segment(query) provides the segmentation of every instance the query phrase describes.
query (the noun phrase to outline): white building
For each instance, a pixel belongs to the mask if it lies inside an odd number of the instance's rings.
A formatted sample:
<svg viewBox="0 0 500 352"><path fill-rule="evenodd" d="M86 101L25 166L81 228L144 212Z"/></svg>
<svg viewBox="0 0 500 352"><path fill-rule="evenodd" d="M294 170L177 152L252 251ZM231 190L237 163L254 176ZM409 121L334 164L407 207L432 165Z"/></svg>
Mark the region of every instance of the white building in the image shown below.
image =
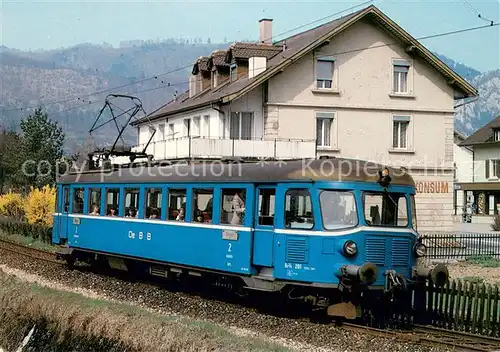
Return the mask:
<svg viewBox="0 0 500 352"><path fill-rule="evenodd" d="M472 177L467 181L461 182L458 186L462 192L467 193L469 200L469 204L473 204L473 212L472 223L486 223L491 224L493 220L492 217L500 212L500 116L497 117L460 143L460 147L472 149Z"/></svg>
<svg viewBox="0 0 500 352"><path fill-rule="evenodd" d="M138 127L138 148L144 147L156 129L154 139L147 149L156 160L190 158L250 157L289 158L318 157L324 155L362 159L408 168L417 182L417 215L419 230L451 230L453 225L453 196L454 100L477 96L477 90L453 71L373 5L357 12L272 44L272 19L260 20L260 43L234 43L227 51L215 52L210 56L199 58L194 65L188 91L133 125Z"/></svg>
<svg viewBox="0 0 500 352"><path fill-rule="evenodd" d="M472 205L471 200L471 194L468 198L466 191L462 190L461 184L473 182L473 153L472 148L465 146L461 146L460 144L465 141L467 137L459 132L455 131L454 136L454 166L455 170L454 179L454 215L457 216L456 221L462 221L462 215L464 207L469 207Z"/></svg>

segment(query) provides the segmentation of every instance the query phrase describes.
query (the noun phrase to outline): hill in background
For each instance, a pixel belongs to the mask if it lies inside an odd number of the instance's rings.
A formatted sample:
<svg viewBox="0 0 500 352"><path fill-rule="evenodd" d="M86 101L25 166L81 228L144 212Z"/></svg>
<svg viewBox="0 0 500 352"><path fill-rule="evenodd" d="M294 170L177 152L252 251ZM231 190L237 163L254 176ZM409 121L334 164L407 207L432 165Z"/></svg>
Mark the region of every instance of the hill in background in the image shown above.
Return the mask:
<svg viewBox="0 0 500 352"><path fill-rule="evenodd" d="M111 93L137 96L142 101L144 109L149 113L173 98L175 93L185 91L188 86L188 77L192 64L198 57L209 54L214 50L226 48L229 44L218 44L204 43L199 39L189 42L173 39L169 39L162 42L142 41L133 41L125 43L118 48L107 45L82 44L74 47L56 50L29 52L0 47L0 76L2 77L0 95L0 126L14 129L18 128L20 119L28 115L34 109L19 109L27 107L43 106L53 119L61 124L67 135L67 149L72 152L82 144L103 105L106 95ZM500 71L481 72L444 56L438 55L444 62L478 88L481 97L476 101L458 108L455 121L456 129L467 135L500 114ZM95 132L94 136L100 145L103 141L112 143L116 134L116 127L110 124ZM124 137L132 145L136 139L136 131L130 128ZM188 65L187 69L178 69ZM101 94L92 94L100 90ZM141 83L128 85L137 81Z"/></svg>

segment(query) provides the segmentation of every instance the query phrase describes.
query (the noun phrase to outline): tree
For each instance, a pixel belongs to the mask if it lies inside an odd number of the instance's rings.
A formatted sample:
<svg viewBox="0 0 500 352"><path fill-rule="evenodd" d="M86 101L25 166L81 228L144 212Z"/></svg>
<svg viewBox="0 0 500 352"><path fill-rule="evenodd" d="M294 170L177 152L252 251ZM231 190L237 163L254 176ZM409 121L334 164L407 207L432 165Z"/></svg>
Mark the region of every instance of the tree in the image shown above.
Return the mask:
<svg viewBox="0 0 500 352"><path fill-rule="evenodd" d="M14 131L2 130L0 133L0 194L4 191L4 186L10 187L20 185L17 181L19 178L22 161L21 155L22 143L22 139L20 135Z"/></svg>
<svg viewBox="0 0 500 352"><path fill-rule="evenodd" d="M61 162L63 154L63 147L65 136L61 128L57 123L50 120L47 113L43 113L41 108L37 108L34 113L21 121L22 141L23 166L22 171L26 181L26 185L40 187L49 184L53 184L56 180L57 172L66 171L60 169L62 165Z"/></svg>

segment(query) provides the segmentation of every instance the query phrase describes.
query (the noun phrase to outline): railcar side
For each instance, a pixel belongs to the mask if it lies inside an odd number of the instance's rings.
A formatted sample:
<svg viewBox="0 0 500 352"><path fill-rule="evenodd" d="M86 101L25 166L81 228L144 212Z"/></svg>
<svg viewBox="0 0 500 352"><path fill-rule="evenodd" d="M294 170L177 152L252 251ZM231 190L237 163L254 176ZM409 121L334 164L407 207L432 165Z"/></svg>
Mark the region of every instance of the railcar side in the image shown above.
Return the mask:
<svg viewBox="0 0 500 352"><path fill-rule="evenodd" d="M345 289L356 295L367 289L387 290L390 285L432 276L442 281L447 279L446 268L424 268L416 262L426 249L419 243L416 227L413 180L406 173L392 178L380 172L375 180L371 175L340 175L341 165L328 177L314 177L318 167L317 160L315 166L300 174L297 163L284 169L258 173L258 166L247 166L247 172L234 177L193 177L193 171L177 178L160 176L157 170L145 177L118 176L118 170L108 174L89 173L78 179L69 177L60 181L58 188L57 212L54 219L53 242L64 246L59 253L71 263L77 259L95 262L96 258L106 258L101 263L128 270L147 270L152 275L165 276L188 274L199 276L212 275L228 278L246 288L265 291L295 290L303 296L311 295L331 306L345 298Z"/></svg>

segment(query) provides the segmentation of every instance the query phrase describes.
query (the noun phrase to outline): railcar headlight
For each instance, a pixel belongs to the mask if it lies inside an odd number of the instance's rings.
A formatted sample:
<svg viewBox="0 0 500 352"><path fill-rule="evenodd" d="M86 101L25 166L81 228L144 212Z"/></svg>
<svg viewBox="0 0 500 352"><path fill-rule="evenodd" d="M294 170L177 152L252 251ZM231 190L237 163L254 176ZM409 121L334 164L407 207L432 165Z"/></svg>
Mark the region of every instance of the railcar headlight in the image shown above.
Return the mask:
<svg viewBox="0 0 500 352"><path fill-rule="evenodd" d="M350 240L348 241L346 241L344 245L344 254L347 256L354 256L357 252L357 246L355 242Z"/></svg>
<svg viewBox="0 0 500 352"><path fill-rule="evenodd" d="M423 244L421 243L417 243L415 246L415 253L417 257L421 257L425 256L427 251L427 247Z"/></svg>

